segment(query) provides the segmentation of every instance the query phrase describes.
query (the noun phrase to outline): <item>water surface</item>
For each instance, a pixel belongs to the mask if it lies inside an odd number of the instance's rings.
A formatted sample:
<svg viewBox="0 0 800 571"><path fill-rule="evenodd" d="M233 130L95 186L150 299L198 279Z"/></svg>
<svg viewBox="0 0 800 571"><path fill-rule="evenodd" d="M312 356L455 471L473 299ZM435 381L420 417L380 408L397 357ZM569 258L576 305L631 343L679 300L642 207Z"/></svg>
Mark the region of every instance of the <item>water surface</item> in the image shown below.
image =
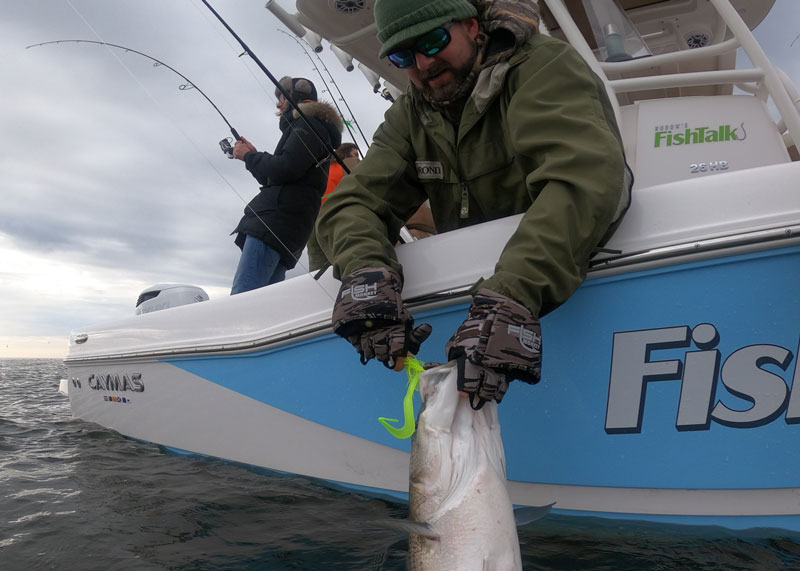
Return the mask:
<svg viewBox="0 0 800 571"><path fill-rule="evenodd" d="M57 392L59 380L67 374L60 360L5 360L0 360L0 570L7 571L42 569L92 570L406 570L407 540L398 533L369 526L370 521L409 515L405 504L338 491L315 481L268 472L214 459L178 456L152 444L130 440L110 430L71 418L68 400ZM766 535L710 528L658 525L552 515L519 530L524 569L547 571L747 570L800 569L800 535L777 531Z"/></svg>

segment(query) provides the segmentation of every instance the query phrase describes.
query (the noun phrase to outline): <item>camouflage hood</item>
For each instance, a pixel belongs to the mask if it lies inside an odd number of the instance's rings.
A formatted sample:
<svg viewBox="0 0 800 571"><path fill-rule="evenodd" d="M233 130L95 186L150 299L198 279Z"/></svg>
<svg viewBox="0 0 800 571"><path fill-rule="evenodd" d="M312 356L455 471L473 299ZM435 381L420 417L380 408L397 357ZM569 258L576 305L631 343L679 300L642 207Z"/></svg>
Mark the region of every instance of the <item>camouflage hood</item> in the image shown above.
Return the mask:
<svg viewBox="0 0 800 571"><path fill-rule="evenodd" d="M484 46L481 69L507 59L534 34L538 32L540 18L538 5L530 0L473 0L479 13L478 18L483 36L480 41Z"/></svg>

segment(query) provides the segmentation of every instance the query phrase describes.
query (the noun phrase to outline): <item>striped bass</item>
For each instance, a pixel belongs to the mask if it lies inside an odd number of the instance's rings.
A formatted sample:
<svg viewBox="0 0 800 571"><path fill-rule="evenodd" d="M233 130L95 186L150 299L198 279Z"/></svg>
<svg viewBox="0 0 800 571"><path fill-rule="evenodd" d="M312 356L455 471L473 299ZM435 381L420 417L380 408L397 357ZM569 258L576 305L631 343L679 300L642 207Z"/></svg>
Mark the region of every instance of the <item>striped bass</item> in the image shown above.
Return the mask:
<svg viewBox="0 0 800 571"><path fill-rule="evenodd" d="M419 388L423 404L411 446L409 492L410 518L418 528L409 536L409 564L412 571L509 571L522 569L519 543L513 507L506 486L505 458L495 401L487 403L479 410L472 410L468 400L457 392L457 371L453 363L431 369L420 374Z"/></svg>

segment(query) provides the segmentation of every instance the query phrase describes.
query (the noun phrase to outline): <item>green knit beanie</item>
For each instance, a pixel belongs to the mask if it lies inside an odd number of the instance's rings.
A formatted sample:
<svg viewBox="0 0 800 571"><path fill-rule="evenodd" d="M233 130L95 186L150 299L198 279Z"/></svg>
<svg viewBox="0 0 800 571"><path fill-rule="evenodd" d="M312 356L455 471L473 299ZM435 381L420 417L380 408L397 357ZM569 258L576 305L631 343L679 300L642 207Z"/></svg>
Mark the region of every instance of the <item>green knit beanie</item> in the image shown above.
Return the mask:
<svg viewBox="0 0 800 571"><path fill-rule="evenodd" d="M477 9L467 0L376 0L374 7L374 18L378 31L377 38L382 44L378 57L383 58L398 45L410 39L417 37L433 30L448 22L477 16Z"/></svg>

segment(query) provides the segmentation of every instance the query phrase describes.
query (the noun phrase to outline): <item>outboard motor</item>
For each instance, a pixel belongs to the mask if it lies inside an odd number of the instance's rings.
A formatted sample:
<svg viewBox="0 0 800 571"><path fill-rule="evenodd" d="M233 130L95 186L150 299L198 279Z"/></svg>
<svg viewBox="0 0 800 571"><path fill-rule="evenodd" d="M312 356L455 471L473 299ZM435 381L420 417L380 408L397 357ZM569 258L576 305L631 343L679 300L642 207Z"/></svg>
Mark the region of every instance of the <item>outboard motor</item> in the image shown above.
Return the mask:
<svg viewBox="0 0 800 571"><path fill-rule="evenodd" d="M197 286L178 284L156 284L146 289L140 294L136 303L135 313L137 315L203 301L207 301L209 297L203 289Z"/></svg>

